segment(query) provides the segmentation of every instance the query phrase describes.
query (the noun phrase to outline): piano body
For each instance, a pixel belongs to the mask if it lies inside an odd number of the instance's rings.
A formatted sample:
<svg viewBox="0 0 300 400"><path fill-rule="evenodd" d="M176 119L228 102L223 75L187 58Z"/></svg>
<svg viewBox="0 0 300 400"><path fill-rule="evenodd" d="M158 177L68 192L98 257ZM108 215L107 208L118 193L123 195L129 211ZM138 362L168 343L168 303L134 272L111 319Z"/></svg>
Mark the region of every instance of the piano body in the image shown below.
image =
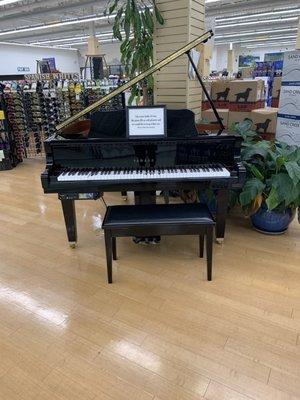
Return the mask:
<svg viewBox="0 0 300 400"><path fill-rule="evenodd" d="M41 177L42 185L45 193L57 193L62 205L69 243L73 248L77 241L75 201L83 199L97 199L105 192L133 191L139 194L140 203L153 202L153 192L159 190L203 190L210 186L217 191L216 232L217 239L223 240L225 232L225 223L227 211L229 188L243 185L245 171L240 162L241 137L230 135L198 135L196 130L192 112L188 110L176 111L168 110L168 134L166 138L146 139L141 138L131 139L126 138L124 111L96 112L92 114L91 122L87 121L68 127L72 122L98 107L115 95L120 93L138 81L185 53L189 56L189 50L212 36L212 32L208 32L201 37L195 40L137 77L118 88L57 127L59 134L45 140L46 168ZM89 124L89 135L80 135L79 125ZM199 76L200 85L204 85Z"/></svg>

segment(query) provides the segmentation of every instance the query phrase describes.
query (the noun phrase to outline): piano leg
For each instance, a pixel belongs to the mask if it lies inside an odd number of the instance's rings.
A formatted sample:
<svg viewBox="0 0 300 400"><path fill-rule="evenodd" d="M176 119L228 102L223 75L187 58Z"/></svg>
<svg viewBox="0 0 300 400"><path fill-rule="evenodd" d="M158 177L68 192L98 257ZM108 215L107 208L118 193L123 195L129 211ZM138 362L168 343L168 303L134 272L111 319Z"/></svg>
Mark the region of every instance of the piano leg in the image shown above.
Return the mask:
<svg viewBox="0 0 300 400"><path fill-rule="evenodd" d="M62 208L66 227L68 239L70 247L75 248L77 243L77 233L76 218L75 205L75 201L73 200L65 199L61 199Z"/></svg>
<svg viewBox="0 0 300 400"><path fill-rule="evenodd" d="M222 243L224 239L225 233L225 228L227 212L228 210L229 192L228 188L222 188L224 189L219 189L217 195L217 202L216 223L216 239L217 243Z"/></svg>

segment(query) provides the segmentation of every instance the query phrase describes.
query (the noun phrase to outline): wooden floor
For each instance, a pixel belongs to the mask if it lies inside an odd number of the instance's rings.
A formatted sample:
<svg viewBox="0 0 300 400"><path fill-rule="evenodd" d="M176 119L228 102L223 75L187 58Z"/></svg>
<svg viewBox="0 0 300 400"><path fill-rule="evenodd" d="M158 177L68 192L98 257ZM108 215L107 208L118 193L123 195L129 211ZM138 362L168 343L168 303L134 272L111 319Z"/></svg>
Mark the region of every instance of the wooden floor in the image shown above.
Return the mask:
<svg viewBox="0 0 300 400"><path fill-rule="evenodd" d="M103 205L98 201L81 202L77 208L79 235L79 246L75 250L68 248L60 205L55 195L43 195L39 175L43 167L42 161L28 160L13 171L0 172L0 338L0 398L6 400L138 400L245 400L249 399L274 400L300 399L300 228L295 221L287 234L279 237L264 236L252 230L248 221L237 215L230 217L225 244L215 246L214 280L210 283L205 280L205 262L197 258L197 239L192 237L164 237L159 246L136 246L127 238L119 239L119 260L114 263L114 285L107 286L103 233L95 234L91 226L94 213L104 214ZM105 197L108 205L122 201L119 193Z"/></svg>

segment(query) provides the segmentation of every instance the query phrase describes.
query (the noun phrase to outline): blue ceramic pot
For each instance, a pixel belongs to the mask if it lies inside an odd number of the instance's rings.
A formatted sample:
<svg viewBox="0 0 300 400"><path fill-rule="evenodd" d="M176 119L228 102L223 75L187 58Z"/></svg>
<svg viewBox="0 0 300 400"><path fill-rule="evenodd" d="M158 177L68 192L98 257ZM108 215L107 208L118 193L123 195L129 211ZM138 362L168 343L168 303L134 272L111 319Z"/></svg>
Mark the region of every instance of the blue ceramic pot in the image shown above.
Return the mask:
<svg viewBox="0 0 300 400"><path fill-rule="evenodd" d="M253 227L257 230L264 233L269 234L281 234L285 232L288 228L289 224L291 223L295 216L295 211L291 208L286 209L284 212L268 211L267 207L264 203L259 210L255 214L250 217Z"/></svg>

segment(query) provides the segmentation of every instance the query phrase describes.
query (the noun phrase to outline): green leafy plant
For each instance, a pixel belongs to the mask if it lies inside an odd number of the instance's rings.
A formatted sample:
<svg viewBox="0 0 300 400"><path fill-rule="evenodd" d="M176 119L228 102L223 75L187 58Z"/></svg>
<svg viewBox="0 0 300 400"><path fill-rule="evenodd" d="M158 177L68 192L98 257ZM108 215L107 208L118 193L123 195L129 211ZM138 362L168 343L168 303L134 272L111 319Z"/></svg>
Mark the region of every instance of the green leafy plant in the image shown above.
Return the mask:
<svg viewBox="0 0 300 400"><path fill-rule="evenodd" d="M253 214L265 203L269 211L274 210L283 211L287 208L298 209L298 218L300 223L300 214L299 210L300 204L300 148L288 145L282 142L271 142L263 140L258 140L258 135L244 126L240 126L235 130L242 135L244 140L242 147L241 158L247 172L247 177L243 188L239 196L239 202L246 213Z"/></svg>
<svg viewBox="0 0 300 400"><path fill-rule="evenodd" d="M115 15L113 26L113 37L117 39L122 43L120 47L121 55L121 61L125 68L126 74L131 78L150 67L153 62L153 44L154 18L160 25L164 25L164 20L155 3L155 0L109 0L105 13L107 15ZM153 90L153 77L149 76L141 83L143 91L144 104L148 104L148 89ZM132 89L129 101L131 105L134 96L139 98L139 86L135 85Z"/></svg>

